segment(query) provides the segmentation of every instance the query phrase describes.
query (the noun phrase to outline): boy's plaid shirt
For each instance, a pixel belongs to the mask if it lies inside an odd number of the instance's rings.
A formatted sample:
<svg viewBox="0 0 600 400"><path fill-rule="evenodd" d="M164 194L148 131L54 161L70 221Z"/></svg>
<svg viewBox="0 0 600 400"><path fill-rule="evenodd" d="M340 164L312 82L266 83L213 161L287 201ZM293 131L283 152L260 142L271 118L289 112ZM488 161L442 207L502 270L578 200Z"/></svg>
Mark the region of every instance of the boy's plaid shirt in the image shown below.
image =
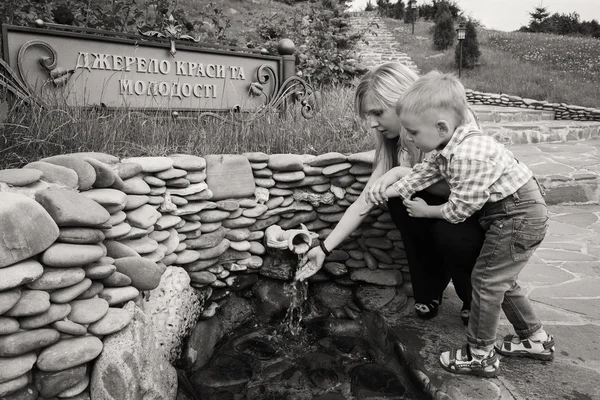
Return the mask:
<svg viewBox="0 0 600 400"><path fill-rule="evenodd" d="M534 174L523 164L518 162L511 152L493 138L472 127L463 125L457 128L447 145L441 150L431 152L428 158L414 167L411 173L392 185L399 195L404 198L410 198L415 193L443 179L448 182L451 192L447 203L442 206L441 211L443 218L452 223L460 223L483 207L486 202L495 202L503 199L514 193L528 181Z"/></svg>

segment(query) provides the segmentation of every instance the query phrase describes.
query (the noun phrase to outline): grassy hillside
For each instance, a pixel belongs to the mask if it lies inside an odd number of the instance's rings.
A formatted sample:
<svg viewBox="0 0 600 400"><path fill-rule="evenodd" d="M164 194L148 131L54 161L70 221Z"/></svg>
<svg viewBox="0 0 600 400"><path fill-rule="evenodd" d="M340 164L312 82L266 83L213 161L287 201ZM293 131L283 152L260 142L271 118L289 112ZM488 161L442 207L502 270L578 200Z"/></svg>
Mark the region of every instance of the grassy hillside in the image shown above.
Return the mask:
<svg viewBox="0 0 600 400"><path fill-rule="evenodd" d="M548 34L494 31L478 28L478 36L481 53L481 65L471 70L463 70L462 80L466 87L476 90L495 93L503 93L552 102L572 104L589 107L600 108L600 39L552 35ZM456 71L454 56L454 47L442 52L433 49L430 30L432 23L420 21L415 25L415 35L411 35L411 26L397 20L385 19L386 25L393 32L404 50L416 63L423 73L436 69L446 72Z"/></svg>

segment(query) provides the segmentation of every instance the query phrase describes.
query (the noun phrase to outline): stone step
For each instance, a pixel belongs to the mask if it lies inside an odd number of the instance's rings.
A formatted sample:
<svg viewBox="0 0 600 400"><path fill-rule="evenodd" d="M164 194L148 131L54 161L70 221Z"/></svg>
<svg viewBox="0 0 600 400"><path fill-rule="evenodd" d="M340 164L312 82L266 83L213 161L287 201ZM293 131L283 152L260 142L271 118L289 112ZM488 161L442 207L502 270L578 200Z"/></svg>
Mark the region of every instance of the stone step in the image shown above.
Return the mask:
<svg viewBox="0 0 600 400"><path fill-rule="evenodd" d="M600 137L588 140L572 141L560 143L535 143L507 146L519 160L524 163L532 170L546 192L545 199L548 205L587 204L600 204Z"/></svg>
<svg viewBox="0 0 600 400"><path fill-rule="evenodd" d="M600 122L584 121L554 120L546 120L542 121L518 122L497 122L481 121L482 127L485 133L494 137L499 141L507 145L517 144L538 143L547 143L552 142L563 143L571 141L588 140L600 137Z"/></svg>
<svg viewBox="0 0 600 400"><path fill-rule="evenodd" d="M472 107L476 112L481 122L520 122L541 121L554 120L554 112L545 110L538 110L515 107L509 107L486 105L472 105Z"/></svg>

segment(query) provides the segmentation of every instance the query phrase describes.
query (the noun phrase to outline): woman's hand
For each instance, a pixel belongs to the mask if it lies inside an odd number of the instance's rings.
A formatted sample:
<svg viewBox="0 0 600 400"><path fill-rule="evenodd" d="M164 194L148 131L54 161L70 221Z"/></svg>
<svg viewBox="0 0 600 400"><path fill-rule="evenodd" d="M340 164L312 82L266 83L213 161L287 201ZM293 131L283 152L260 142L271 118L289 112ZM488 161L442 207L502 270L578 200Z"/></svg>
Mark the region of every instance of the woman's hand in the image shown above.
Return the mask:
<svg viewBox="0 0 600 400"><path fill-rule="evenodd" d="M423 199L415 197L414 199L410 200L404 200L403 203L406 207L408 215L411 217L424 218L428 217L428 213L429 207L427 203Z"/></svg>
<svg viewBox="0 0 600 400"><path fill-rule="evenodd" d="M325 254L319 246L317 246L308 251L301 261L302 265L296 272L295 279L301 281L306 279L313 275L320 270L324 262L325 258Z"/></svg>

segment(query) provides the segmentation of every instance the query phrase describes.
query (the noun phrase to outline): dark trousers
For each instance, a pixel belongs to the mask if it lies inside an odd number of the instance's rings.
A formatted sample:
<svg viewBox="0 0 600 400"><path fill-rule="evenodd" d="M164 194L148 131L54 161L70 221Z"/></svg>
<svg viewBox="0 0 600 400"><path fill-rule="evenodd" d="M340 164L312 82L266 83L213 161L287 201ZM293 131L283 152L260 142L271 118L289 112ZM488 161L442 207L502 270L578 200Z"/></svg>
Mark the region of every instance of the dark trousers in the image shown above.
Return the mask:
<svg viewBox="0 0 600 400"><path fill-rule="evenodd" d="M477 258L481 250L485 234L478 222L479 212L458 224L452 224L442 219L414 218L409 216L401 198L393 198L388 201L388 209L393 221L400 231L407 255L415 302L426 304L433 300L440 299L451 278L457 294L464 304L464 308L470 308L472 295L471 274ZM444 203L448 200L434 195L424 191L420 191L413 196L424 199L429 205L439 205Z"/></svg>

